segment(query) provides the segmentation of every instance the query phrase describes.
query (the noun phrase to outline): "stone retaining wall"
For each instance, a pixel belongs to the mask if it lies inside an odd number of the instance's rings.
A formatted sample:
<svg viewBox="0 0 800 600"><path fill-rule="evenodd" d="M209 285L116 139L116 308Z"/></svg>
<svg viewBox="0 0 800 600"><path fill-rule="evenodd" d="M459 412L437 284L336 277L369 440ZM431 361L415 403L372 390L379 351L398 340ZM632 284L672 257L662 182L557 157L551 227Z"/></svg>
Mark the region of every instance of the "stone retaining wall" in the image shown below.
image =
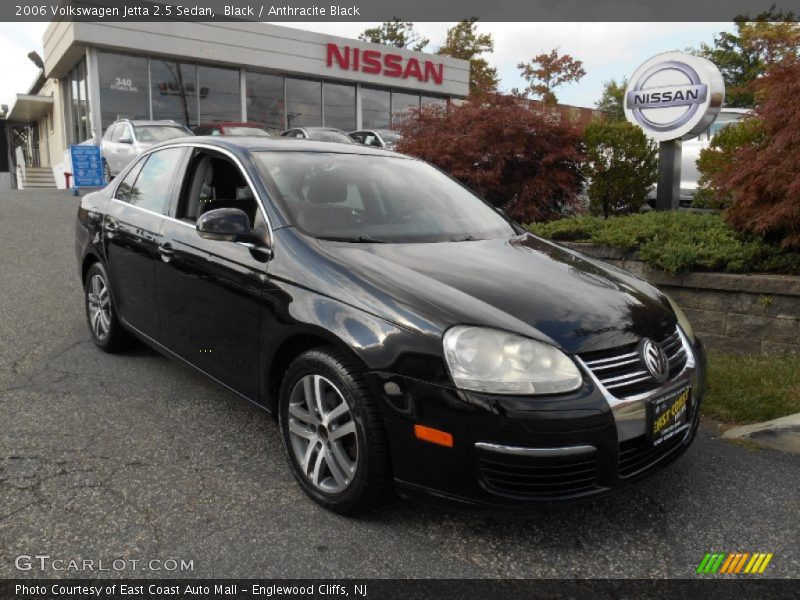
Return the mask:
<svg viewBox="0 0 800 600"><path fill-rule="evenodd" d="M710 349L726 353L757 354L800 353L800 277L763 274L736 274L709 272L695 272L674 276L649 267L634 254L624 252L617 249L588 244L566 243L568 247L615 265L644 278L670 295L684 310L697 334Z"/></svg>

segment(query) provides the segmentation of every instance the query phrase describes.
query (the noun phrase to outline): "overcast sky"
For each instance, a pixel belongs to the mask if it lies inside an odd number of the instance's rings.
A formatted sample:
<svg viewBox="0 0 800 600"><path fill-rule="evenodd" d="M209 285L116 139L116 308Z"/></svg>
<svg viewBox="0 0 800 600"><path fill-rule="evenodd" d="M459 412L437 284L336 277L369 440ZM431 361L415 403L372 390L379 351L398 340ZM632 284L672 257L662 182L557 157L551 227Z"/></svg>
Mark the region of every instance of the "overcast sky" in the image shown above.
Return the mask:
<svg viewBox="0 0 800 600"><path fill-rule="evenodd" d="M681 50L713 40L713 36L722 30L733 31L733 23L487 23L479 23L479 31L491 34L495 41L495 52L486 59L499 70L502 91L525 86L515 65L554 48L583 61L587 74L580 83L567 85L556 91L560 103L592 107L601 95L603 82L631 74L639 64L655 53L673 50ZM12 105L16 94L27 92L36 75L37 69L27 58L28 51L35 50L42 55L42 37L47 23L0 23L0 54L3 58L3 72L0 81L0 104ZM307 23L281 24L308 30L355 38L366 28L376 24L374 23ZM431 40L430 50L434 51L444 41L446 29L453 23L417 23L416 29Z"/></svg>

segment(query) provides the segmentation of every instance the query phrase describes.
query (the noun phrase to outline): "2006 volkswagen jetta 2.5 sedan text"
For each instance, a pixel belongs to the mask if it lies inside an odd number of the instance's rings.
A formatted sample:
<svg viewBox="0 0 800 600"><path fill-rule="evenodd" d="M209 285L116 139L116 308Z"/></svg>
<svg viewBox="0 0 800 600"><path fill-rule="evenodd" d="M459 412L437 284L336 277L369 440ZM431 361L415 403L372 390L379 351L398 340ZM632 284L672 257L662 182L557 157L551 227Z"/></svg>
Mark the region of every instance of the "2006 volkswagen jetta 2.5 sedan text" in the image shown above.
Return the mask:
<svg viewBox="0 0 800 600"><path fill-rule="evenodd" d="M375 505L396 490L405 496L490 508L517 508L602 494L644 477L684 452L695 436L704 384L704 352L682 312L669 298L644 281L527 233L452 179L426 163L391 152L360 146L264 138L227 139L199 137L166 142L140 156L103 190L84 196L78 213L76 250L85 291L86 312L93 341L104 351L119 351L136 338L186 363L275 415L294 476L310 498L339 513L354 513Z"/></svg>

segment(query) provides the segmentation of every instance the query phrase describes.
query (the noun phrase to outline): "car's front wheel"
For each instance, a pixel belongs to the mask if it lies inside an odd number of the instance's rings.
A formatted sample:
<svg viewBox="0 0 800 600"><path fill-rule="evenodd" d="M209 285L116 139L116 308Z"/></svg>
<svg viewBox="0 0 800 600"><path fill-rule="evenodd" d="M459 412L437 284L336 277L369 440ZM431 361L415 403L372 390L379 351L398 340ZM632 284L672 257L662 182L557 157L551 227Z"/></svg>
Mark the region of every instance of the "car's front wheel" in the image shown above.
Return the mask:
<svg viewBox="0 0 800 600"><path fill-rule="evenodd" d="M106 270L100 262L96 262L89 268L84 282L86 315L93 342L104 351L112 353L126 349L131 346L134 341L131 335L123 328L116 315L113 304L108 276Z"/></svg>
<svg viewBox="0 0 800 600"><path fill-rule="evenodd" d="M341 514L353 514L366 511L391 496L391 469L385 429L379 411L356 363L343 353L328 347L306 351L293 361L287 371L280 390L279 417L282 435L293 474L306 493L320 505Z"/></svg>
<svg viewBox="0 0 800 600"><path fill-rule="evenodd" d="M104 158L103 163L103 165L104 175L106 183L107 184L111 182L113 178L110 169L106 160Z"/></svg>

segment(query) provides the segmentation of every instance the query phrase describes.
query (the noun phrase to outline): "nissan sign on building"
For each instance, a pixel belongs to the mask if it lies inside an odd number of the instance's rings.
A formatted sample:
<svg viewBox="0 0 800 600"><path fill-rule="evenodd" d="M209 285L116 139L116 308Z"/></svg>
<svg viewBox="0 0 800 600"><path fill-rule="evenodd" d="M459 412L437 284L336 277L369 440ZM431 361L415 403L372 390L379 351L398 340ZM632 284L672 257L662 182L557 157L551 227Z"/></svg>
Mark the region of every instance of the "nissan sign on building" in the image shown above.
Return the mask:
<svg viewBox="0 0 800 600"><path fill-rule="evenodd" d="M630 78L624 97L624 109L627 120L641 128L647 136L660 143L659 170L657 205L658 209L677 208L680 176L680 141L695 137L705 130L716 118L723 103L725 94L724 80L717 66L709 60L682 52L674 51L656 55L641 65Z"/></svg>

